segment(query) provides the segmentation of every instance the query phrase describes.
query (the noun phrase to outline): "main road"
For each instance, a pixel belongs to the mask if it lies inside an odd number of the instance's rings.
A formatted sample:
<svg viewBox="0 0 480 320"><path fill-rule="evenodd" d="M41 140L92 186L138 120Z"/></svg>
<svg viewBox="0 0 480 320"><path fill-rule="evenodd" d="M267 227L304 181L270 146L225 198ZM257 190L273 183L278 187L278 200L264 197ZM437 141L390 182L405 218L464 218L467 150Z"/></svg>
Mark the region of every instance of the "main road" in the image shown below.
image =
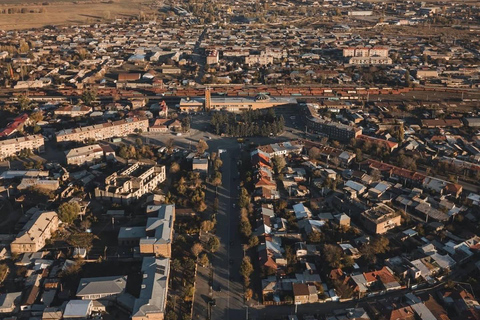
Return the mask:
<svg viewBox="0 0 480 320"><path fill-rule="evenodd" d="M236 142L224 145L220 145L218 151L223 162L222 171L222 186L218 188L219 206L217 214L217 221L216 234L220 240L221 245L219 249L212 260L213 276L213 294L212 298L216 300L216 305L211 308L211 320L239 319L244 319L246 310L244 307L243 288L239 274L240 265L243 255L238 229L239 219L239 212L236 204L238 191L237 187L238 183L238 177L237 162L240 151L239 145Z"/></svg>

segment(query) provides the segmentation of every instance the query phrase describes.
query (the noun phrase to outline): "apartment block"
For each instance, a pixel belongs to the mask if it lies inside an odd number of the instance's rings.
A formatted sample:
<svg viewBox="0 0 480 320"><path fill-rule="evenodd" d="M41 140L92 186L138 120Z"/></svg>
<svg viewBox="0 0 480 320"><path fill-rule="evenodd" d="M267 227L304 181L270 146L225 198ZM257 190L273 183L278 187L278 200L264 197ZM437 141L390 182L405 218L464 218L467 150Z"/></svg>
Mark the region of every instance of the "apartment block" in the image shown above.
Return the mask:
<svg viewBox="0 0 480 320"><path fill-rule="evenodd" d="M273 64L273 57L270 55L265 54L267 53L262 53L258 55L250 55L246 57L245 58L245 64L249 65L264 65Z"/></svg>
<svg viewBox="0 0 480 320"><path fill-rule="evenodd" d="M140 162L137 162L126 169L122 171L114 173L106 178L104 187L95 188L95 197L101 199L124 204L128 204L139 199L144 195L156 189L158 185L166 180L166 173L165 166L148 165Z"/></svg>
<svg viewBox="0 0 480 320"><path fill-rule="evenodd" d="M56 138L57 142L74 141L84 141L87 139L102 140L114 137L121 137L141 131L145 132L148 131L148 118L128 118L122 120L77 128L62 130L56 133Z"/></svg>
<svg viewBox="0 0 480 320"><path fill-rule="evenodd" d="M3 159L7 157L12 156L24 149L28 149L33 151L42 152L44 151L44 139L42 135L31 135L28 136L0 141L0 159Z"/></svg>
<svg viewBox="0 0 480 320"><path fill-rule="evenodd" d="M366 47L356 47L354 48L344 48L343 51L343 56L346 57L388 57L388 52L389 52L388 48L378 47L374 47L370 48Z"/></svg>
<svg viewBox="0 0 480 320"><path fill-rule="evenodd" d="M321 118L317 116L315 111L312 107L308 107L310 115L306 117L308 129L314 132L320 133L327 136L332 139L346 142L353 138L355 138L362 134L362 129L360 128Z"/></svg>
<svg viewBox="0 0 480 320"><path fill-rule="evenodd" d="M139 298L135 299L131 320L165 320L165 311L167 299L169 277L170 265L170 259L166 258L144 257L143 260L141 269L143 276Z"/></svg>
<svg viewBox="0 0 480 320"><path fill-rule="evenodd" d="M17 253L36 252L44 247L47 239L50 239L52 233L58 229L59 221L58 215L53 211L46 212L36 211L18 234L14 241L10 245L12 253Z"/></svg>
<svg viewBox="0 0 480 320"><path fill-rule="evenodd" d="M175 218L175 205L162 205L158 206L151 206L147 207L147 214L152 213L156 216L148 218L146 228L146 236L140 240L139 244L140 248L140 253L145 254L156 254L154 256L171 257L171 245L173 237L173 226Z"/></svg>
<svg viewBox="0 0 480 320"><path fill-rule="evenodd" d="M66 152L66 160L67 164L72 165L80 165L93 163L96 159L102 159L104 155L104 152L101 146L97 144L93 144L95 145L90 145L82 147L72 149Z"/></svg>
<svg viewBox="0 0 480 320"><path fill-rule="evenodd" d="M361 218L366 229L370 232L376 234L383 234L392 229L396 227L401 225L401 216L395 212L395 210L386 205L382 204L378 204L378 205L372 208L365 211L361 214Z"/></svg>

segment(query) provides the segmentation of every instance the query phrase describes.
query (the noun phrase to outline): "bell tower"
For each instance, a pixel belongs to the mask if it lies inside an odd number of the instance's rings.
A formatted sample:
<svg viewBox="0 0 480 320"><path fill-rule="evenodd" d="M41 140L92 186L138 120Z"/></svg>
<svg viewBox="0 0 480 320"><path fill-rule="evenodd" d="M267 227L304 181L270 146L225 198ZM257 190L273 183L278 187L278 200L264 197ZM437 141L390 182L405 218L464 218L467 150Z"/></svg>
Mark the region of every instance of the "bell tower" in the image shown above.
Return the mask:
<svg viewBox="0 0 480 320"><path fill-rule="evenodd" d="M205 90L205 110L208 111L211 109L211 94L210 90L211 90L208 86Z"/></svg>

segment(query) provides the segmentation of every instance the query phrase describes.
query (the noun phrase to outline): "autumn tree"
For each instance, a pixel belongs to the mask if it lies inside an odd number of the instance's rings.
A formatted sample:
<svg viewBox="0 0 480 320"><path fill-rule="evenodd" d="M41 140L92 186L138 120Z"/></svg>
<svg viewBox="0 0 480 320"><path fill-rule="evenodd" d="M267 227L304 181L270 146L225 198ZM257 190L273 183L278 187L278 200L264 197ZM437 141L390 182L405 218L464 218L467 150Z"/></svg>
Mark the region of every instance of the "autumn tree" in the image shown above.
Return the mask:
<svg viewBox="0 0 480 320"><path fill-rule="evenodd" d="M200 139L197 144L196 147L197 153L199 154L203 154L207 149L208 151L208 144L202 139Z"/></svg>
<svg viewBox="0 0 480 320"><path fill-rule="evenodd" d="M220 245L220 242L217 236L213 235L212 235L207 242L207 249L211 252L213 253L217 251Z"/></svg>
<svg viewBox="0 0 480 320"><path fill-rule="evenodd" d="M201 252L203 251L203 247L202 244L198 243L194 243L191 249L192 254L196 257L198 257Z"/></svg>

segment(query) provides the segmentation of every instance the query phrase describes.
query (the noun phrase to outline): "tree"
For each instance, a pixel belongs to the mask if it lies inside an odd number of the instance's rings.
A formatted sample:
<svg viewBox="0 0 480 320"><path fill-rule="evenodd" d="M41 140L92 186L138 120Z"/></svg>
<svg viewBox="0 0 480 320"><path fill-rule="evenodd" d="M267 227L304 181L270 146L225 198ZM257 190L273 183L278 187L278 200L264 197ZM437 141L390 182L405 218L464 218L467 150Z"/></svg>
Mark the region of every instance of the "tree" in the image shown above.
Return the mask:
<svg viewBox="0 0 480 320"><path fill-rule="evenodd" d="M213 166L215 171L218 171L221 167L223 164L222 160L220 158L216 158L213 162Z"/></svg>
<svg viewBox="0 0 480 320"><path fill-rule="evenodd" d="M336 245L327 244L325 245L324 246L324 255L325 259L328 263L331 268L339 268L341 265L341 261L343 253L341 248L340 247Z"/></svg>
<svg viewBox="0 0 480 320"><path fill-rule="evenodd" d="M206 266L209 264L209 260L207 255L206 253L202 253L201 255L200 253L199 259L199 263L203 266L205 267Z"/></svg>
<svg viewBox="0 0 480 320"><path fill-rule="evenodd" d="M72 223L78 216L78 215L80 211L80 207L78 203L76 202L65 202L60 205L58 209L58 214L61 221L68 224Z"/></svg>
<svg viewBox="0 0 480 320"><path fill-rule="evenodd" d="M404 80L407 87L410 87L411 85L411 81L410 77L411 78L409 70L406 70L405 74L404 75Z"/></svg>
<svg viewBox="0 0 480 320"><path fill-rule="evenodd" d="M213 185L216 186L220 186L222 183L222 175L219 171L215 171L214 176L212 182Z"/></svg>
<svg viewBox="0 0 480 320"><path fill-rule="evenodd" d="M253 266L251 263L250 257L246 256L245 256L242 261L240 268L240 274L245 278L243 279L248 279L253 272Z"/></svg>
<svg viewBox="0 0 480 320"><path fill-rule="evenodd" d="M252 248L258 245L259 243L259 238L256 236L251 236L249 239L248 243L248 247L251 248Z"/></svg>
<svg viewBox="0 0 480 320"><path fill-rule="evenodd" d="M243 187L240 189L239 202L239 206L242 208L247 208L250 203L250 195L249 195L247 190Z"/></svg>
<svg viewBox="0 0 480 320"><path fill-rule="evenodd" d="M309 243L318 243L322 242L324 238L322 233L318 231L314 230L308 235L307 239Z"/></svg>
<svg viewBox="0 0 480 320"><path fill-rule="evenodd" d="M198 257L201 252L203 251L203 247L202 244L198 243L197 243L193 244L193 245L191 249L192 254L196 257Z"/></svg>
<svg viewBox="0 0 480 320"><path fill-rule="evenodd" d="M143 142L141 138L136 138L135 140L135 144L137 147L141 147L143 146Z"/></svg>
<svg viewBox="0 0 480 320"><path fill-rule="evenodd" d="M208 233L208 232L212 231L215 226L215 223L213 221L209 220L206 220L201 223L201 230Z"/></svg>
<svg viewBox="0 0 480 320"><path fill-rule="evenodd" d="M250 236L252 233L252 228L248 218L242 218L239 225L240 233L246 238L250 237Z"/></svg>
<svg viewBox="0 0 480 320"><path fill-rule="evenodd" d="M97 97L95 91L88 89L89 90L84 90L82 94L81 99L86 105L90 105L93 101L95 101Z"/></svg>
<svg viewBox="0 0 480 320"><path fill-rule="evenodd" d="M23 94L19 96L18 99L19 106L21 110L25 110L29 107L30 103L30 99L25 95Z"/></svg>
<svg viewBox="0 0 480 320"><path fill-rule="evenodd" d="M248 287L245 291L244 296L245 296L245 300L248 301L253 297L253 290L249 288Z"/></svg>
<svg viewBox="0 0 480 320"><path fill-rule="evenodd" d="M308 152L309 157L312 159L318 159L320 155L320 150L316 147L312 147Z"/></svg>
<svg viewBox="0 0 480 320"><path fill-rule="evenodd" d="M42 121L43 119L43 113L40 111L36 111L38 112L32 112L34 113L30 114L29 118L36 124L38 122Z"/></svg>
<svg viewBox="0 0 480 320"><path fill-rule="evenodd" d="M179 172L180 168L180 165L177 163L175 162L171 164L170 169L170 173L174 174L178 172Z"/></svg>
<svg viewBox="0 0 480 320"><path fill-rule="evenodd" d="M197 144L196 147L198 155L199 154L203 154L207 149L208 151L208 144L202 139L200 139Z"/></svg>
<svg viewBox="0 0 480 320"><path fill-rule="evenodd" d="M220 245L220 242L217 236L213 235L212 235L207 242L207 249L211 252L213 253L217 251Z"/></svg>
<svg viewBox="0 0 480 320"><path fill-rule="evenodd" d="M165 144L165 148L166 147L169 153L171 152L174 147L175 144L173 139L171 137L170 140L169 138Z"/></svg>
<svg viewBox="0 0 480 320"><path fill-rule="evenodd" d="M285 159L281 156L275 155L272 159L272 161L274 168L276 174L282 173L281 172L286 165L286 163Z"/></svg>

